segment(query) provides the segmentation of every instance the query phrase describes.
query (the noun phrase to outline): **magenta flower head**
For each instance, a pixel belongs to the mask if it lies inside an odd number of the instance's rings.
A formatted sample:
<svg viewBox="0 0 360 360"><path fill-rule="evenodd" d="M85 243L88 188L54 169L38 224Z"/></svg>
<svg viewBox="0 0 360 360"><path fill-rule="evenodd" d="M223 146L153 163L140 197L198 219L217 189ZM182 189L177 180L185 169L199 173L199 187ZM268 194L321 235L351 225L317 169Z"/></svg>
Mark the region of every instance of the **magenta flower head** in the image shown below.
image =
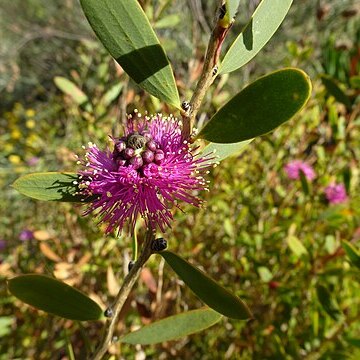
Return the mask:
<svg viewBox="0 0 360 360"><path fill-rule="evenodd" d="M326 198L330 204L338 204L346 202L348 198L345 187L343 184L332 183L326 187L324 191L325 193Z"/></svg>
<svg viewBox="0 0 360 360"><path fill-rule="evenodd" d="M181 123L173 117L164 117L160 114L150 117L142 118L139 113L136 119L129 117L124 137L112 138L113 149L100 150L96 145L90 143L84 160L79 162L86 168L79 172L81 181L79 185L80 191L84 194L95 197L84 214L95 213L99 216L101 222L107 223L106 234L116 229L121 230L127 222L132 232L138 216L142 217L148 226L164 231L170 224L173 217L171 211L174 205L178 208L178 200L197 206L201 205L202 201L196 196L195 192L207 189L206 182L203 176L209 166L209 157L195 157L196 148L192 147L187 139L183 138L181 132Z"/></svg>
<svg viewBox="0 0 360 360"><path fill-rule="evenodd" d="M291 179L295 180L296 179L300 179L300 172L304 172L303 173L307 180L312 181L315 177L315 173L312 167L312 166L307 163L300 160L294 160L289 162L289 163L285 165L284 169L287 174L287 176Z"/></svg>

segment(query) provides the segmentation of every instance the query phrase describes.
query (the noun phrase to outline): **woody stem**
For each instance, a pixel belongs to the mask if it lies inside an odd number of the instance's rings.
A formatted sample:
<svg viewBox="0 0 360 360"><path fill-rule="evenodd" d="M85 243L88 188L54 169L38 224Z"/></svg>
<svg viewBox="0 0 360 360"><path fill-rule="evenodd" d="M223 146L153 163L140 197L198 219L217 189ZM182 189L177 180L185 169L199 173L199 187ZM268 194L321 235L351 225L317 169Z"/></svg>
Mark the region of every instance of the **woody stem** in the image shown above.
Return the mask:
<svg viewBox="0 0 360 360"><path fill-rule="evenodd" d="M111 317L106 321L103 337L98 347L95 351L90 360L100 360L108 350L112 343L114 331L122 308L140 274L142 269L152 253L151 245L154 238L153 229L149 229L146 236L141 252L138 259L128 273L113 303L109 309L111 313Z"/></svg>

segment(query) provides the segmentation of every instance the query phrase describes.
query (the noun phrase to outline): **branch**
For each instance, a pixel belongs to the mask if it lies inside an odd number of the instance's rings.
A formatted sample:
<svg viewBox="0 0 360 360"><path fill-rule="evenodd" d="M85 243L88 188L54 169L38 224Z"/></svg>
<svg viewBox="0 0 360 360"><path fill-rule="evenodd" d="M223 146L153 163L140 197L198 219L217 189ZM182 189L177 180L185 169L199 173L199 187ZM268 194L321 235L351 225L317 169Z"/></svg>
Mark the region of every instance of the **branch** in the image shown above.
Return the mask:
<svg viewBox="0 0 360 360"><path fill-rule="evenodd" d="M191 134L191 130L195 122L196 116L207 90L213 82L217 75L217 66L219 59L221 48L225 38L230 29L232 24L231 24L224 28L221 15L217 15L217 20L210 37L202 71L189 105L190 105L189 110L183 109L182 113L183 123L183 129L182 134L184 138L188 138Z"/></svg>
<svg viewBox="0 0 360 360"><path fill-rule="evenodd" d="M133 286L137 280L144 265L151 255L152 253L151 245L154 238L153 234L152 229L149 229L146 236L141 253L138 259L130 270L128 274L125 278L121 288L118 293L114 302L112 306L108 308L107 312L111 313L111 317L105 325L104 335L102 339L100 344L93 355L92 354L91 360L100 360L107 351L110 346L111 345L116 324L117 324L120 312Z"/></svg>

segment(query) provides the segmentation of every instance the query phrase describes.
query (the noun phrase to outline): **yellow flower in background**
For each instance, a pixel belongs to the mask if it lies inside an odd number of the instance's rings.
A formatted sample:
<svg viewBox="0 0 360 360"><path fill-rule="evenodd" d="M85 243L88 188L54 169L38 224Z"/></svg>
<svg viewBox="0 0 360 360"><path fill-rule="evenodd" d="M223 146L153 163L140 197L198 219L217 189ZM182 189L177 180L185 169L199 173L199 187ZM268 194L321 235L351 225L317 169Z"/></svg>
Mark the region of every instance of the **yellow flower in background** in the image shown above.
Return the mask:
<svg viewBox="0 0 360 360"><path fill-rule="evenodd" d="M36 124L34 119L28 119L26 122L26 126L28 129L32 129L34 128Z"/></svg>
<svg viewBox="0 0 360 360"><path fill-rule="evenodd" d="M14 151L14 145L9 143L8 143L4 145L4 150L6 153L10 153Z"/></svg>
<svg viewBox="0 0 360 360"><path fill-rule="evenodd" d="M15 112L17 109L18 111L23 109L23 107L21 103L17 102L18 103L15 103L14 108Z"/></svg>
<svg viewBox="0 0 360 360"><path fill-rule="evenodd" d="M37 142L39 142L39 137L35 134L33 133L29 135L26 139L25 144L30 147L35 147Z"/></svg>
<svg viewBox="0 0 360 360"><path fill-rule="evenodd" d="M12 163L14 165L18 165L21 163L21 159L20 156L12 154L13 155L10 155L8 159L9 159L10 163Z"/></svg>
<svg viewBox="0 0 360 360"><path fill-rule="evenodd" d="M16 129L12 130L11 134L11 138L14 140L16 140L20 139L21 135L21 133L19 129L18 128L14 128Z"/></svg>
<svg viewBox="0 0 360 360"><path fill-rule="evenodd" d="M31 118L35 116L35 110L33 109L27 109L25 113L27 117Z"/></svg>
<svg viewBox="0 0 360 360"><path fill-rule="evenodd" d="M7 119L10 124L13 123L17 122L17 118L16 118L15 114L14 114L11 112L6 112L4 115L5 119Z"/></svg>

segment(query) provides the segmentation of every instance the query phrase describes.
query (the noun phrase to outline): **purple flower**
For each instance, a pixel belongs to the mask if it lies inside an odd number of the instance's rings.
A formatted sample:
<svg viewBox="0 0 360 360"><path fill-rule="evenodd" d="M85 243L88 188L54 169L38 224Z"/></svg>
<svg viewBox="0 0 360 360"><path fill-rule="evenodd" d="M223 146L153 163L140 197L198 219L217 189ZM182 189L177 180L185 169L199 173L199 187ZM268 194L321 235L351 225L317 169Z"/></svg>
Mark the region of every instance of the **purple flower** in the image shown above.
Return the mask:
<svg viewBox="0 0 360 360"><path fill-rule="evenodd" d="M312 167L307 163L300 160L293 160L286 164L284 169L290 179L300 179L300 171L303 172L303 173L307 180L312 181L315 177L315 173Z"/></svg>
<svg viewBox="0 0 360 360"><path fill-rule="evenodd" d="M86 168L79 172L81 181L79 187L82 194L98 196L91 203L84 215L94 212L99 216L101 222L107 222L106 234L116 229L122 230L125 223L129 223L132 231L139 215L144 218L146 225L164 231L173 218L171 210L174 205L178 208L177 201L180 200L199 207L202 202L193 192L207 189L205 180L203 176L209 165L209 158L194 157L194 150L181 134L181 123L171 116L167 118L159 114L144 119L139 115L136 120L129 118L124 137L118 138L111 138L114 145L113 151L109 150L101 151L96 145L89 143L85 161L80 161Z"/></svg>
<svg viewBox="0 0 360 360"><path fill-rule="evenodd" d="M7 247L7 243L6 240L2 239L0 239L0 251L6 250L4 249Z"/></svg>
<svg viewBox="0 0 360 360"><path fill-rule="evenodd" d="M31 230L25 229L24 230L23 229L19 235L19 239L22 241L28 241L34 238L33 232Z"/></svg>
<svg viewBox="0 0 360 360"><path fill-rule="evenodd" d="M347 201L348 197L346 193L346 190L343 184L332 183L326 187L324 191L325 193L326 198L329 202L331 204L339 204Z"/></svg>

